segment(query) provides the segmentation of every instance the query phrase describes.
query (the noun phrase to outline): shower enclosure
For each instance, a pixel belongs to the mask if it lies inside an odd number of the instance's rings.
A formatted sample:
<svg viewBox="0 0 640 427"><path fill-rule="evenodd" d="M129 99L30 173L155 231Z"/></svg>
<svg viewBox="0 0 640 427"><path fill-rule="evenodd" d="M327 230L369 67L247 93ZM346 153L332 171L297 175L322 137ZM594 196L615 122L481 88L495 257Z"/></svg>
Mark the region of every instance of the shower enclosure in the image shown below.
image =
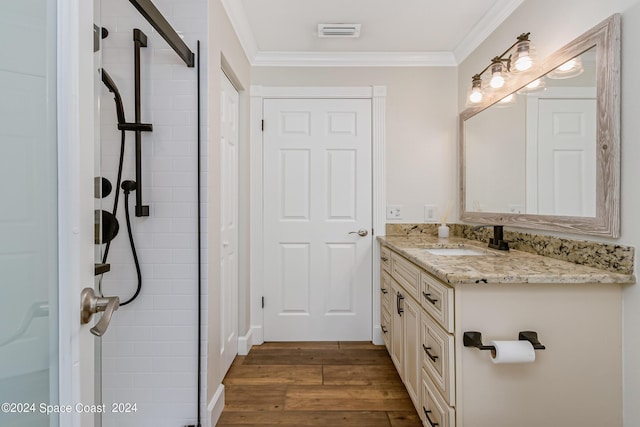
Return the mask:
<svg viewBox="0 0 640 427"><path fill-rule="evenodd" d="M94 405L93 374L93 340L88 340L88 329L80 326L78 300L82 286L90 286L93 275L92 251L93 245L92 191L94 138L92 100L90 34L92 3L79 0L42 0L38 1L5 1L0 6L0 174L0 281L2 293L0 300L0 423L3 427L34 426L91 426L94 416L83 412L83 403ZM71 410L61 414L60 404L74 405ZM89 35L82 40L80 33Z"/></svg>
<svg viewBox="0 0 640 427"><path fill-rule="evenodd" d="M58 359L57 309L58 305L57 170L56 117L56 47L55 2L5 2L0 3L0 124L0 287L0 390L0 425L8 427L19 426L49 426L49 418L35 407L24 408L25 404L58 401Z"/></svg>
<svg viewBox="0 0 640 427"><path fill-rule="evenodd" d="M131 288L129 271L119 272L103 262L104 248L105 228L103 211L112 211L112 201L101 197L110 191L103 177L112 172L109 151L102 140L106 125L118 130L114 105L100 73L103 67L102 13L104 7L99 0L4 1L0 6L0 220L0 408L0 426L9 427L100 426L103 413L129 409L135 404L147 414L130 415L118 421L117 426L148 425L153 403L142 394L113 394L103 401L104 379L114 384L114 376L135 377L129 366L112 366L113 346L103 353L104 341L112 333L107 344L122 343L118 350L130 350L133 342L122 332L107 330L104 338L96 338L88 331L100 332L99 315L88 326L80 326L80 295L82 288L99 288L101 274L110 275L125 288L125 296ZM193 257L173 251L182 264L192 267L189 283L172 282L162 288L156 276L150 295L158 305L165 300L153 293L174 285L177 293L189 295L190 303L180 303L181 314L166 310L170 322L182 322L198 315L195 250L197 246L196 215L195 184L177 195L189 194L194 221L188 236L193 239ZM156 152L165 142L145 147L143 138L142 178L148 178L144 203L133 212L141 213L140 230L147 233L155 218L144 219L146 205L154 215L154 203L167 195L156 196L151 170L160 170L153 163ZM140 1L113 0L125 13L141 18L128 31L141 24L155 50L140 55L148 63L162 52L164 42L135 8L151 10ZM193 344L189 350L194 367L189 371L188 406L176 425L194 424L196 417L196 329L188 325ZM192 134L189 138L189 171L195 170L196 135L199 125L195 112L196 72L183 64L184 50L177 57L181 67L188 70L194 112L187 120ZM123 307L112 316L130 322L150 322L158 319L148 299L137 307ZM133 94L133 75L122 71L122 64L115 60L112 83L124 93ZM141 365L150 367L170 358L161 351L148 347L138 360ZM143 249L147 249L146 268L152 265L148 242L142 239ZM130 122L140 123L150 112L142 108L138 117ZM125 191L136 192L139 188L123 179ZM157 376L159 382L172 380L171 372ZM121 264L128 251L109 259ZM114 46L123 41L114 26ZM125 111L132 104L128 94L124 98ZM103 119L108 109L113 119L107 124ZM129 240L124 225L119 240ZM152 398L163 402L160 392L154 391ZM150 80L143 67L142 84ZM167 126L167 115L156 122ZM186 162L176 162L176 167L187 168ZM104 296L118 294L112 287ZM176 338L160 335L165 342ZM199 2L206 13L206 1ZM187 343L182 333L177 339ZM124 191L112 186L111 192ZM206 35L206 27L197 31ZM129 148L135 144L134 134Z"/></svg>

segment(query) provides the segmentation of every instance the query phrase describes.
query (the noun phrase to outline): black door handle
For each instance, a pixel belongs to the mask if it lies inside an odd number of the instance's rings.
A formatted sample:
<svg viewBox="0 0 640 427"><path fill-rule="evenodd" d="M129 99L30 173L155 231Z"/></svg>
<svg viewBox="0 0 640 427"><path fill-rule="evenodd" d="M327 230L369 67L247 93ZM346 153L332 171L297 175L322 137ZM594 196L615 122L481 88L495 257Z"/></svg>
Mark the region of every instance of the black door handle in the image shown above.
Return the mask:
<svg viewBox="0 0 640 427"><path fill-rule="evenodd" d="M429 414L433 411L427 410L423 406L423 410L425 414L426 418L428 422L431 427L435 427L439 426L439 423L435 423L430 419Z"/></svg>
<svg viewBox="0 0 640 427"><path fill-rule="evenodd" d="M431 298L431 294L429 293L424 293L423 291L423 296L431 303L434 305L437 303L438 299L435 299Z"/></svg>
<svg viewBox="0 0 640 427"><path fill-rule="evenodd" d="M402 314L404 311L404 309L400 307L401 301L405 298L399 293L401 292L397 292L397 312L399 316L402 316Z"/></svg>
<svg viewBox="0 0 640 427"><path fill-rule="evenodd" d="M436 362L436 361L438 358L438 356L435 356L433 355L428 351L432 348L430 347L426 347L423 343L423 348L428 357L433 361L431 362Z"/></svg>

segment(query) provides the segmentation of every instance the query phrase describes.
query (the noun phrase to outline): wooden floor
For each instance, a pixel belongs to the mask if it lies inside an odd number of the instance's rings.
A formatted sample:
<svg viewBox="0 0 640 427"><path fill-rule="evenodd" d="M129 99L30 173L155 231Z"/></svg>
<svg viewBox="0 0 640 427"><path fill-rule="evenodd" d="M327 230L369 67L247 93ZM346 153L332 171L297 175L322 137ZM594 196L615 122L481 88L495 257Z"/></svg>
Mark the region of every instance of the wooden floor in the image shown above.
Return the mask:
<svg viewBox="0 0 640 427"><path fill-rule="evenodd" d="M266 343L261 346L254 346L248 356L238 356L234 362L223 382L225 386L225 408L217 426L271 426L294 427L318 426L327 427L339 426L354 427L418 427L422 424L384 346L375 346L370 343L328 342L306 343Z"/></svg>

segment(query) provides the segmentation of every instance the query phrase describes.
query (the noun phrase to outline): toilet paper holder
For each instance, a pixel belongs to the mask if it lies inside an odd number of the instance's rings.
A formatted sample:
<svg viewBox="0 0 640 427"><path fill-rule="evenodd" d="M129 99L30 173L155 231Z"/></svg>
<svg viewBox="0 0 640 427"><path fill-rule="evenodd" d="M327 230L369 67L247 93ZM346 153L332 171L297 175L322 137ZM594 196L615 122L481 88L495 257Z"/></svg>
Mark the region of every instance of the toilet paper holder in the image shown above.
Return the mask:
<svg viewBox="0 0 640 427"><path fill-rule="evenodd" d="M495 351L495 347L491 345L483 345L482 340L482 333L475 331L468 331L463 333L463 343L465 347L473 347L477 348L481 350L491 350ZM544 350L547 348L539 342L537 332L533 331L520 331L518 338L520 340L525 340L530 342L535 350Z"/></svg>

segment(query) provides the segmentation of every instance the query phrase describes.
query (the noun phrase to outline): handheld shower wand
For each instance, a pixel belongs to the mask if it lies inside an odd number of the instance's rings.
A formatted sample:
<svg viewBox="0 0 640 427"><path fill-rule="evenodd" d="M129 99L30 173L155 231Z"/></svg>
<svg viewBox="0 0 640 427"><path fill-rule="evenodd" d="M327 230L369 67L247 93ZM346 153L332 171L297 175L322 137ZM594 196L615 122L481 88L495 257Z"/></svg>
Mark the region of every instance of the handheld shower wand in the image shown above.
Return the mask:
<svg viewBox="0 0 640 427"><path fill-rule="evenodd" d="M121 96L119 91L117 87L112 79L105 69L103 67L102 72L102 80L108 90L114 94L114 99L116 106L117 117L119 126L120 125L126 124L123 105Z"/></svg>
<svg viewBox="0 0 640 427"><path fill-rule="evenodd" d="M130 245L137 275L137 285L135 293L129 298L120 303L120 306L124 306L135 300L141 291L142 281L141 270L133 238L128 206L128 197L131 191L136 191L138 185L133 181L126 180L122 183L122 175L123 169L126 132L131 127L137 124L126 123L124 109L120 93L115 83L105 69L102 69L102 81L110 92L114 94L118 124L118 129L121 130L121 145L114 200L113 209L111 215L115 221L119 200L120 190L121 186L125 194L125 212L126 222ZM111 240L108 240L103 255L102 263L106 263L111 243ZM100 280L98 286L100 294L102 294L102 280Z"/></svg>

